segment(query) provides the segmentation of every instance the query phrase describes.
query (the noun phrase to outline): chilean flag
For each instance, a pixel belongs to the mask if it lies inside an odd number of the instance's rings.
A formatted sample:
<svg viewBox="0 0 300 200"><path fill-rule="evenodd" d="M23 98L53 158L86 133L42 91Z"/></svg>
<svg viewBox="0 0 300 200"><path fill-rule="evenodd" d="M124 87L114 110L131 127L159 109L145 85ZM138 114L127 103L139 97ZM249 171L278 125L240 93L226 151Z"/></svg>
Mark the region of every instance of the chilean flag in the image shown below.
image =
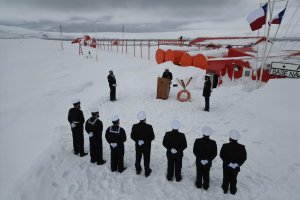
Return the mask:
<svg viewBox="0 0 300 200"><path fill-rule="evenodd" d="M253 12L248 15L247 20L249 23L252 31L258 30L258 29L262 28L262 27L265 23L267 13L267 9L268 5L267 3L260 8Z"/></svg>
<svg viewBox="0 0 300 200"><path fill-rule="evenodd" d="M282 19L284 15L286 9L283 10L276 15L276 16L271 19L273 20L270 20L269 25L274 24L281 24Z"/></svg>

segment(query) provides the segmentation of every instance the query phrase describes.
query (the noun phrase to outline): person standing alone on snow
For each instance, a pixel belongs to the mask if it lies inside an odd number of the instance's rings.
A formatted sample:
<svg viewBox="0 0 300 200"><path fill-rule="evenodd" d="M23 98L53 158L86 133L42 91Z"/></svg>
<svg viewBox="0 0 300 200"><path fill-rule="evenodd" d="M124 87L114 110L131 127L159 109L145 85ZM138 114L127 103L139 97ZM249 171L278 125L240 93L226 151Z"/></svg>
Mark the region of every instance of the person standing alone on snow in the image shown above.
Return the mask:
<svg viewBox="0 0 300 200"><path fill-rule="evenodd" d="M131 138L135 141L136 157L135 168L136 166L136 172L138 175L140 174L142 169L140 164L142 156L144 157L144 161L145 175L147 177L151 174L152 170L150 168L150 161L151 147L151 143L155 138L154 132L152 126L146 123L146 114L144 111L140 111L137 115L138 120L140 120L140 122L136 124L133 125L131 134Z"/></svg>
<svg viewBox="0 0 300 200"><path fill-rule="evenodd" d="M110 91L110 101L116 101L116 88L117 84L116 83L116 79L114 75L112 69L111 71L110 69L109 74L107 78L109 83Z"/></svg>
<svg viewBox="0 0 300 200"><path fill-rule="evenodd" d="M111 171L113 172L117 171L121 173L125 170L126 170L126 167L124 167L124 143L126 140L126 135L125 130L121 127L119 125L120 121L118 116L114 116L113 115L112 120L113 125L107 128L105 136L108 143L109 143L111 150Z"/></svg>
<svg viewBox="0 0 300 200"><path fill-rule="evenodd" d="M182 177L181 173L182 165L183 152L187 147L187 143L186 138L184 134L178 131L181 126L180 122L177 120L173 120L171 124L171 126L173 130L169 132L166 132L166 133L163 139L163 146L167 149L167 153L166 153L168 161L167 174L167 179L168 181L172 181L174 173L174 166L175 168L175 177L177 182L181 181Z"/></svg>
<svg viewBox="0 0 300 200"><path fill-rule="evenodd" d="M220 152L220 156L223 161L223 179L222 188L225 195L228 191L229 184L230 186L230 193L234 195L237 191L237 186L236 188L237 180L237 176L243 163L246 161L247 157L247 153L244 145L239 144L237 141L239 140L240 136L239 132L235 130L231 130L229 133L230 140L229 138L230 143L223 144L223 145Z"/></svg>
<svg viewBox="0 0 300 200"><path fill-rule="evenodd" d="M211 75L207 74L205 76L205 81L203 91L203 97L205 97L205 106L204 111L210 112L209 111L209 101L211 100L209 100L211 93L211 85L210 76Z"/></svg>
<svg viewBox="0 0 300 200"><path fill-rule="evenodd" d="M209 137L213 132L213 131L210 127L206 126L202 128L203 137L201 138L196 139L194 144L193 151L193 152L196 157L196 163L197 175L196 182L195 184L197 188L201 188L203 186L203 189L206 190L209 188L209 177L210 169L212 165L212 160L216 157L217 153L217 146L215 141L210 139ZM202 178L203 180L203 185L202 183Z"/></svg>
<svg viewBox="0 0 300 200"><path fill-rule="evenodd" d="M80 104L80 100L76 98L77 99L73 99L72 102L74 107L69 110L68 116L68 120L70 124L72 132L73 142L74 154L76 155L80 154L80 158L88 154L84 152L84 140L83 129L84 129L83 125L85 120L84 117L83 113L81 110Z"/></svg>
<svg viewBox="0 0 300 200"><path fill-rule="evenodd" d="M104 161L103 158L103 145L102 138L103 124L101 120L99 120L99 112L97 108L93 108L91 111L91 113L92 117L91 117L86 121L85 125L85 129L88 134L89 134L90 148L90 158L91 156L90 162L92 163L96 163L97 161L97 165L102 165L106 163L105 159Z"/></svg>

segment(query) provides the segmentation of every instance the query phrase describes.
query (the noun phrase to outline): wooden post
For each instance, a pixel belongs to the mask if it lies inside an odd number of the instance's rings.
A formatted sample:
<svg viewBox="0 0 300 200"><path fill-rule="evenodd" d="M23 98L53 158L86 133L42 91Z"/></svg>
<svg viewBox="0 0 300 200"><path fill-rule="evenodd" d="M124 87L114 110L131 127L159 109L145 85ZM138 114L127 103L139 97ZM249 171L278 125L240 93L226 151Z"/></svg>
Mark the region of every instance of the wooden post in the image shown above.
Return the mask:
<svg viewBox="0 0 300 200"><path fill-rule="evenodd" d="M150 41L148 41L148 60L150 60Z"/></svg>
<svg viewBox="0 0 300 200"><path fill-rule="evenodd" d="M140 41L140 47L141 57L142 59L142 41Z"/></svg>
<svg viewBox="0 0 300 200"><path fill-rule="evenodd" d="M80 41L79 43L79 55L83 55L82 47L81 46Z"/></svg>
<svg viewBox="0 0 300 200"><path fill-rule="evenodd" d="M135 56L135 38L134 40L134 58Z"/></svg>

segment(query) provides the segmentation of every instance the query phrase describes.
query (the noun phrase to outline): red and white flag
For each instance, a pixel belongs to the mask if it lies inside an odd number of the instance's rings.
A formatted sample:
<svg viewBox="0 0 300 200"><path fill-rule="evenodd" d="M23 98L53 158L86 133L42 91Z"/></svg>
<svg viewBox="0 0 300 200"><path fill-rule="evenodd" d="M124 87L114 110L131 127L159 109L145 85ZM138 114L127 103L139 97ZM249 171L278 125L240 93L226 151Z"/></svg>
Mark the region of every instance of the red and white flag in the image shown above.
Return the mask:
<svg viewBox="0 0 300 200"><path fill-rule="evenodd" d="M258 30L258 29L262 28L262 27L265 23L266 19L267 11L268 4L267 3L258 9L254 11L248 15L247 20L249 23L252 31Z"/></svg>
<svg viewBox="0 0 300 200"><path fill-rule="evenodd" d="M274 24L281 24L282 19L284 15L286 9L285 9L280 12L274 17L270 20L269 25Z"/></svg>

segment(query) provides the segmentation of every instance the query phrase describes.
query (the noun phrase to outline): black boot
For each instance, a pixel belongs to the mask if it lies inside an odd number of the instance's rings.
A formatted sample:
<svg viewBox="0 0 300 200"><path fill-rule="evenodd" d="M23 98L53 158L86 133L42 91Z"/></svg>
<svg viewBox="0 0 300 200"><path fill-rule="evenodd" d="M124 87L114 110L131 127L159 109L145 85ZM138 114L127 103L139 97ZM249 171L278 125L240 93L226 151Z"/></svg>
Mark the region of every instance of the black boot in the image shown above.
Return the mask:
<svg viewBox="0 0 300 200"><path fill-rule="evenodd" d="M102 165L106 163L106 160L101 160L103 161L97 162L97 165Z"/></svg>
<svg viewBox="0 0 300 200"><path fill-rule="evenodd" d="M80 157L83 157L87 155L89 153L82 153L81 152Z"/></svg>
<svg viewBox="0 0 300 200"><path fill-rule="evenodd" d="M150 169L146 171L145 172L145 176L148 177L152 172L152 170Z"/></svg>

